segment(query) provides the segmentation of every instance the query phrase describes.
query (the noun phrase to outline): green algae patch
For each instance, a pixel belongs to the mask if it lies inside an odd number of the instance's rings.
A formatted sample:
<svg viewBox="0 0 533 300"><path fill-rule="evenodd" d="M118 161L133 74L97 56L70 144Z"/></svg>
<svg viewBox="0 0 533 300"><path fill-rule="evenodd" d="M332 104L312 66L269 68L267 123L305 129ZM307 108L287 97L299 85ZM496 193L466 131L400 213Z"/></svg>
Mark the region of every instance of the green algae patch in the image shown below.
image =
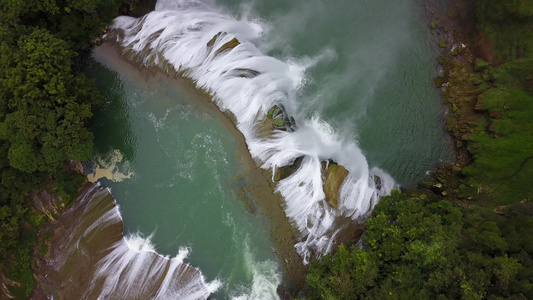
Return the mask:
<svg viewBox="0 0 533 300"><path fill-rule="evenodd" d="M341 165L334 163L330 163L328 168L326 172L326 178L324 182L324 187L323 187L326 198L326 201L333 207L337 209L340 198L340 189L344 180L348 174L348 171Z"/></svg>
<svg viewBox="0 0 533 300"><path fill-rule="evenodd" d="M269 119L272 119L273 117L274 112L279 108L276 106L273 107L273 108L268 111L270 112L268 112L266 117Z"/></svg>
<svg viewBox="0 0 533 300"><path fill-rule="evenodd" d="M277 127L280 127L284 125L283 119L279 117L277 119L276 117L273 121L273 125Z"/></svg>

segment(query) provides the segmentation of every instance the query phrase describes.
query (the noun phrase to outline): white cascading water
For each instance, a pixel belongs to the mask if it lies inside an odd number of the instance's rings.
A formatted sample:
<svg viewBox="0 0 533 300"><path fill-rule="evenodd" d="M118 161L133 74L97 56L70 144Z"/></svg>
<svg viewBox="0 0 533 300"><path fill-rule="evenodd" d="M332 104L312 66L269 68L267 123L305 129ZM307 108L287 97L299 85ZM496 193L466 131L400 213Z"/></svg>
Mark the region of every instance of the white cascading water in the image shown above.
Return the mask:
<svg viewBox="0 0 533 300"><path fill-rule="evenodd" d="M200 270L183 262L188 253L188 248L182 248L176 256L172 258L157 254L149 238L143 238L137 235L122 237L123 225L121 215L109 191L96 184L84 189L71 209L67 210L58 221L53 246L45 256L39 275L39 282L53 299L54 295L64 295L78 299L191 299L189 300L206 299L220 287L221 282L217 280L207 283ZM51 289L45 287L52 285Z"/></svg>
<svg viewBox="0 0 533 300"><path fill-rule="evenodd" d="M356 142L342 139L330 125L321 120L318 115L306 119L300 109L300 100L295 96L305 79L305 70L317 61L300 65L293 62L286 62L264 55L251 43L260 37L265 25L247 20L238 20L222 12L209 2L195 0L159 0L155 11L141 18L118 17L112 27L116 34L117 40L132 57L149 66L157 66L169 72L177 72L192 79L198 87L212 94L215 102L222 111L229 111L235 116L237 128L242 132L252 156L262 163L261 168L275 170L280 167L292 165L297 158L303 157L300 167L290 176L279 181L276 188L286 200L286 215L301 233L301 241L295 246L306 264L313 253L324 254L330 251L337 231L333 225L336 217L345 216L355 220L366 216L381 196L388 194L395 185L394 180L384 172L376 168L371 169ZM327 204L323 190L323 168L320 162L331 160L345 167L349 172L341 187L339 204L336 209ZM261 134L258 125L264 121L269 110L277 105L284 108L285 119L294 118L295 126L290 130L275 130L268 138ZM232 39L234 44L223 51L216 51L228 43L232 45ZM239 43L235 45L235 37Z"/></svg>

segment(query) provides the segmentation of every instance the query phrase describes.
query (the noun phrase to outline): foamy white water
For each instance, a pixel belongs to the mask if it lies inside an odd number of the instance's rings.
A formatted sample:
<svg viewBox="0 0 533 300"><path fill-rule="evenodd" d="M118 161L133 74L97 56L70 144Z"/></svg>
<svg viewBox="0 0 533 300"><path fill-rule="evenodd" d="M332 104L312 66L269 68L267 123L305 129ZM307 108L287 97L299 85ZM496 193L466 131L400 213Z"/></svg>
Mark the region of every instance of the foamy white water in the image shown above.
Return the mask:
<svg viewBox="0 0 533 300"><path fill-rule="evenodd" d="M220 287L221 283L217 280L207 283L201 271L183 262L189 252L188 248L181 248L176 256L172 258L159 255L155 250L149 238L144 238L139 235L122 237L122 218L108 190L94 185L80 195L75 206L62 216L71 227L47 257L47 264L53 266L53 270L49 270L42 281L50 280L59 286L54 286L54 291L68 295L77 295L82 299L202 299L206 299ZM78 287L80 280L87 283L80 285L84 288ZM69 282L74 284L69 287Z"/></svg>
<svg viewBox="0 0 533 300"><path fill-rule="evenodd" d="M235 116L237 128L244 134L251 155L262 163L261 168L275 170L280 167L292 165L297 158L303 157L301 165L295 173L279 182L276 189L282 194L286 202L286 215L301 233L301 241L295 246L306 263L313 253L324 254L330 251L337 233L334 225L336 218L342 215L353 219L364 218L383 195L388 194L395 185L394 180L384 172L376 168L370 169L366 160L355 140L346 140L340 137L333 128L317 115L306 119L300 109L302 100L297 98L298 88L306 82L305 71L319 60L335 54L321 55L314 59L304 58L285 62L262 54L254 44L266 28L264 24L247 20L238 20L224 13L208 1L162 0L157 3L156 10L140 19L118 17L112 28L123 31L117 35L117 40L133 57L147 65L156 65L169 72L176 71L194 80L197 86L213 94L215 102L222 111L229 111ZM323 189L323 168L321 162L330 159L342 165L350 172L342 184L338 208L332 208L326 201ZM271 136L266 137L259 135L258 124L262 123L270 109L276 105L283 107L287 131L275 129Z"/></svg>
<svg viewBox="0 0 533 300"><path fill-rule="evenodd" d="M276 263L268 260L260 262L256 260L255 256L251 251L247 240L244 243L245 252L244 250L244 260L246 264L246 268L245 272L252 278L251 286L243 287L242 290L230 298L233 300L255 300L253 299L269 300L280 299L277 293L277 289L281 281L280 273L276 272L277 268Z"/></svg>

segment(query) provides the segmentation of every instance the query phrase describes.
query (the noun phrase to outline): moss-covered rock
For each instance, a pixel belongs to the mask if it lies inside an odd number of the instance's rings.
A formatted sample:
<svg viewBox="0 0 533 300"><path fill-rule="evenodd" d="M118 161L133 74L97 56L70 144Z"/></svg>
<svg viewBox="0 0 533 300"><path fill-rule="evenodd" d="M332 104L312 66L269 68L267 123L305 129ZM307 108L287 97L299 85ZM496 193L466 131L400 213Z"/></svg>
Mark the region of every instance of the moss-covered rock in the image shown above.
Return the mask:
<svg viewBox="0 0 533 300"><path fill-rule="evenodd" d="M220 48L216 50L215 55L219 55L219 54L232 49L238 46L240 43L237 38L233 38L233 39L221 46Z"/></svg>
<svg viewBox="0 0 533 300"><path fill-rule="evenodd" d="M341 165L331 162L328 167L325 175L325 179L323 188L326 198L327 203L333 207L333 208L337 208L340 200L340 189L344 180L347 176L349 172Z"/></svg>
<svg viewBox="0 0 533 300"><path fill-rule="evenodd" d="M485 70L490 67L490 63L484 60L479 58L475 58L474 63L474 71L477 72L481 72Z"/></svg>
<svg viewBox="0 0 533 300"><path fill-rule="evenodd" d="M267 114L267 116L265 116L269 119L273 119L273 116L276 111L280 109L279 108L278 106L275 106L271 108Z"/></svg>
<svg viewBox="0 0 533 300"><path fill-rule="evenodd" d="M283 127L284 125L283 119L280 117L273 119L273 123L274 127Z"/></svg>
<svg viewBox="0 0 533 300"><path fill-rule="evenodd" d="M418 186L419 188L431 190L431 189L435 183L436 184L435 180L430 179L424 180L418 182Z"/></svg>
<svg viewBox="0 0 533 300"><path fill-rule="evenodd" d="M224 44L215 51L215 56L220 54L226 51L230 51L232 49L236 47L240 44L240 41L236 38L234 36L234 38ZM226 36L228 34L225 32L219 32L213 36L207 43L206 45L208 49L208 50L212 49L215 44L216 41Z"/></svg>

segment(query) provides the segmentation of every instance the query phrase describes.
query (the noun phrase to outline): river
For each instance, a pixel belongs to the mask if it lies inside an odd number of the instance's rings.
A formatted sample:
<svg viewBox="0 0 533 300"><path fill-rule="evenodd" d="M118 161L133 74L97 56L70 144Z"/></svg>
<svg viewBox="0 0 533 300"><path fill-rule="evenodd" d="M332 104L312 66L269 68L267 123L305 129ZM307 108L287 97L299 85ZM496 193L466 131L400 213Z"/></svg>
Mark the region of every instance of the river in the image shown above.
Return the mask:
<svg viewBox="0 0 533 300"><path fill-rule="evenodd" d="M423 177L439 162L451 158L442 127L443 108L438 91L430 85L437 69L421 0L392 1L225 1L159 0L154 11L141 20L125 17L117 18L108 37L126 50L123 57L133 61L132 65L97 50L86 70L106 96L105 103L96 115L95 131L97 155L90 168L100 171L102 185L111 189L123 218L127 240L150 244L153 250L173 257L186 248L187 263L200 269L210 286L218 286L213 298L275 299L277 285L286 279L288 250L279 250L281 240L293 243L295 265L304 263L331 250L340 233L339 227L345 219L358 220L367 216L379 198L399 186L412 184ZM273 186L278 197L270 197L284 216L272 217L265 199L252 188L258 179L251 174L257 165L268 172L295 164L299 164L292 175L281 179ZM336 206L326 201L322 187L327 166L335 162L347 170ZM276 107L274 115L283 121L279 129L272 130L266 114ZM269 182L258 184L270 188Z"/></svg>

